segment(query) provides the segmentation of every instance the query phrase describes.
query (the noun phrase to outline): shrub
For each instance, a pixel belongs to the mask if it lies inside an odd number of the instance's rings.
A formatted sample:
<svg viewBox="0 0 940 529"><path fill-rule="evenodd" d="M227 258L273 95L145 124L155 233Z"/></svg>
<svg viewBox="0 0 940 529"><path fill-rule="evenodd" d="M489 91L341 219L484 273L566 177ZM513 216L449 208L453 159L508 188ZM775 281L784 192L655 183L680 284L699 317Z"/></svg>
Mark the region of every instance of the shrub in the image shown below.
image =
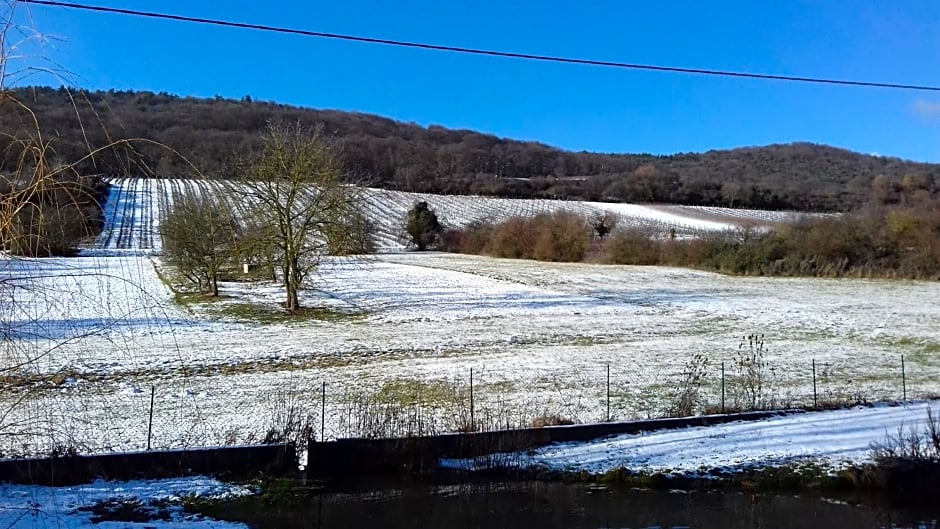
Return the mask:
<svg viewBox="0 0 940 529"><path fill-rule="evenodd" d="M577 214L565 211L559 211L548 216L540 215L533 219L534 229L536 236L535 243L530 258L545 261L574 262L582 261L586 255L591 239L591 229L585 219Z"/></svg>
<svg viewBox="0 0 940 529"><path fill-rule="evenodd" d="M482 221L473 223L462 230L452 230L460 234L458 239L456 234L452 233L448 234L448 240L454 240L457 245L452 251L456 250L462 253L473 254L481 254L485 253L495 228L492 223Z"/></svg>
<svg viewBox="0 0 940 529"><path fill-rule="evenodd" d="M649 265L662 264L662 249L663 243L654 239L651 233L645 230L633 228L619 231L609 237L604 246L604 258L608 263L627 265Z"/></svg>
<svg viewBox="0 0 940 529"><path fill-rule="evenodd" d="M924 200L907 209L873 210L782 225L767 230L745 225L723 233L703 235L693 239L677 240L672 229L668 237L648 230L634 229L615 230L602 239L594 240L593 244L600 249L602 261L615 264L685 266L707 269L730 274L840 277L845 276L876 276L940 279L940 200ZM587 256L601 219L589 220L569 212L563 211L529 218L514 217L498 224L482 222L448 234L447 248L451 251L507 257L557 261L581 261Z"/></svg>
<svg viewBox="0 0 940 529"><path fill-rule="evenodd" d="M549 426L562 426L575 424L572 420L556 415L550 415L546 416L542 416L535 418L531 423L532 428L541 428Z"/></svg>
<svg viewBox="0 0 940 529"><path fill-rule="evenodd" d="M894 437L888 433L884 442L872 444L872 458L875 464L865 472L869 484L890 491L908 494L916 494L925 497L935 497L940 491L940 418L928 407L926 424L921 432L911 427L905 432L902 426Z"/></svg>
<svg viewBox="0 0 940 529"><path fill-rule="evenodd" d="M692 356L687 363L673 392L672 402L667 414L676 417L684 417L693 415L701 400L701 388L707 373L708 359L704 354L699 353Z"/></svg>
<svg viewBox="0 0 940 529"><path fill-rule="evenodd" d="M440 237L443 232L443 227L436 214L429 206L427 202L423 201L415 203L411 210L408 211L405 221L405 229L409 237L410 243L414 245L418 251L423 251L437 246L440 241Z"/></svg>
<svg viewBox="0 0 940 529"><path fill-rule="evenodd" d="M484 251L496 257L509 258L531 258L534 238L533 228L534 220L522 217L512 217L494 227L490 234L489 239Z"/></svg>
<svg viewBox="0 0 940 529"><path fill-rule="evenodd" d="M733 361L733 366L736 372L731 381L733 406L745 410L773 409L776 405L772 386L774 370L765 359L766 348L763 335L753 334L743 337Z"/></svg>

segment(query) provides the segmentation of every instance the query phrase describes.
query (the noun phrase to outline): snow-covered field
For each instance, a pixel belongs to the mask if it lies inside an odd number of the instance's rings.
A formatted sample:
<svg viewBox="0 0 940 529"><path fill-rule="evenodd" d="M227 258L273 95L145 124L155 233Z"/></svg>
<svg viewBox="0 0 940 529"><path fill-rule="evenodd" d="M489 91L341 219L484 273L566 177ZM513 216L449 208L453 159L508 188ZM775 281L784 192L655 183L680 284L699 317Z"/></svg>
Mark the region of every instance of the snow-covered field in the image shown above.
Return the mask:
<svg viewBox="0 0 940 529"><path fill-rule="evenodd" d="M872 447L885 444L888 439L909 436L911 432L922 435L926 428L927 410L932 408L934 417L940 417L940 401L908 403L902 406L875 406L788 415L750 422L736 422L705 427L694 427L615 436L577 443L557 443L520 454L498 454L491 457L487 464L500 463L516 466L601 474L619 468L649 472L677 473L686 475L709 474L714 470L734 472L747 468L771 465L784 465L809 461L835 469L871 461ZM472 460L444 460L448 467L472 469L477 462Z"/></svg>
<svg viewBox="0 0 940 529"><path fill-rule="evenodd" d="M298 323L246 323L217 315L219 308L241 299L275 303L280 295L274 284L223 283L222 294L229 298L211 305L180 306L160 277L160 217L182 192L212 193L221 182L134 179L116 181L106 211L107 227L99 240L75 259L0 259L1 429L16 434L0 436L0 454L40 453L56 446L92 451L142 448L146 443L151 390L155 392L153 447L192 446L257 440L295 404L319 418L321 383L327 383L326 438L357 432L353 417L360 396L393 385L415 391L435 382L454 387L448 409L431 410L439 430L460 427L468 412L467 387L473 369L476 421L487 426L519 425L548 414L585 422L606 418L608 364L610 368L611 414L615 420L663 414L690 356L700 353L709 359L703 397L711 404L719 403L721 362L731 378L742 334L763 333L766 344L766 393L782 405L812 403L812 362L815 358L819 400L897 399L902 396L901 355L906 356L906 396L917 399L940 392L940 283L901 281L739 278L682 269L545 263L402 251L396 228L415 200L426 200L452 224L565 208L587 211L598 207L618 209L628 224L670 226L689 235L742 222L759 224L786 220L788 214L695 208L428 196L370 190L370 211L380 228L382 253L365 260L327 261L302 303L351 312L354 316Z"/></svg>
<svg viewBox="0 0 940 529"><path fill-rule="evenodd" d="M7 529L24 529L41 527L77 529L98 527L125 528L138 527L152 529L183 527L202 529L245 528L243 524L219 521L184 513L181 502L185 498L215 499L249 494L250 490L204 477L189 477L157 480L114 482L97 481L93 483L68 487L55 487L0 484L0 527ZM135 505L135 513L154 519L134 523L128 519L107 521L108 506L123 505ZM106 521L98 520L103 515Z"/></svg>
<svg viewBox="0 0 940 529"><path fill-rule="evenodd" d="M426 201L446 226L462 227L476 221L502 221L514 216L532 216L537 214L565 210L588 216L605 212L615 213L620 219L619 226L652 229L663 233L673 228L678 236L692 236L744 226L758 227L803 218L802 213L690 206L626 204L538 199L509 199L473 196L439 195L403 192L368 188L361 194L368 215L374 226L377 248L386 251L402 250L405 242L402 226L406 213L417 201ZM151 250L158 253L162 244L155 228L178 197L191 194L227 202L236 215L246 213L246 205L239 197L237 183L215 180L146 179L123 178L111 180L112 189L108 203L107 221L115 228L105 233L98 246L111 252Z"/></svg>

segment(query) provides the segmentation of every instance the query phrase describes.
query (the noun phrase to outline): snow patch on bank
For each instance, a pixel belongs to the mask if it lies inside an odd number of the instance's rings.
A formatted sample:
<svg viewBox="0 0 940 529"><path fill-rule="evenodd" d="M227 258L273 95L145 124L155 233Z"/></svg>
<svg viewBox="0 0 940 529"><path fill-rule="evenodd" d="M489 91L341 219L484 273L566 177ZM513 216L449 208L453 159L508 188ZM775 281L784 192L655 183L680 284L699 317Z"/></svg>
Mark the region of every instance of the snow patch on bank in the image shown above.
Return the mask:
<svg viewBox="0 0 940 529"><path fill-rule="evenodd" d="M718 425L620 435L583 442L557 443L523 453L499 454L489 461L524 468L536 468L601 474L621 467L636 471L693 474L699 471L719 470L732 471L810 461L837 468L871 461L871 449L874 444L886 442L887 436L897 436L899 432L924 431L928 409L932 409L935 417L940 415L940 401L926 401L892 406L888 404L783 416L748 422L742 421ZM443 460L442 465L451 468L475 469L478 463L471 459Z"/></svg>
<svg viewBox="0 0 940 529"><path fill-rule="evenodd" d="M118 528L143 527L155 529L177 527L209 529L247 527L242 524L212 520L201 516L184 513L181 503L184 498L195 497L213 499L247 495L253 493L244 487L228 484L206 477L187 477L169 479L116 482L97 481L93 483L66 487L0 484L0 527L7 529L24 529L38 527L83 528ZM112 501L125 502L139 501L141 512L153 512L161 515L156 519L144 522L108 521L92 522L96 515L89 509L93 506Z"/></svg>

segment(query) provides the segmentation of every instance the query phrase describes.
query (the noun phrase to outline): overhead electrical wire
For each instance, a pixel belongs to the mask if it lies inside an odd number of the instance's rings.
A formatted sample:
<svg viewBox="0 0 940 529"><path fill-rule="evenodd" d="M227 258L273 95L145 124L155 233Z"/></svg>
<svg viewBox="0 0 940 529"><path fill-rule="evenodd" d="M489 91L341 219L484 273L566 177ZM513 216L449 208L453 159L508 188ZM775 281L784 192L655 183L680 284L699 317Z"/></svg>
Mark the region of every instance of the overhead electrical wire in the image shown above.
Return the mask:
<svg viewBox="0 0 940 529"><path fill-rule="evenodd" d="M698 75L730 77L819 84L940 92L940 86L921 85L813 77L784 75L645 64L534 54L424 43L289 28L283 27L136 10L103 6L98 6L51 0L17 0L24 3L167 20L262 31L391 46L536 61L675 73Z"/></svg>

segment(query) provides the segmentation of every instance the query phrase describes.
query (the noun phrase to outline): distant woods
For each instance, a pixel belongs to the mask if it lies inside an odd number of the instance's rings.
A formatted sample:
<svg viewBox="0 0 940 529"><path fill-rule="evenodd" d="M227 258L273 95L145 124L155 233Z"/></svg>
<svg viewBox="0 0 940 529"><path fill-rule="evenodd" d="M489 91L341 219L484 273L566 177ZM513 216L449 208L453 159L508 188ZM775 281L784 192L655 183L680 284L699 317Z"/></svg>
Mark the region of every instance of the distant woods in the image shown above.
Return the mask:
<svg viewBox="0 0 940 529"><path fill-rule="evenodd" d="M134 174L179 178L194 177L194 166L207 175L235 178L239 165L262 150L262 134L268 121L323 125L324 134L338 139L343 174L377 187L419 192L631 202L653 202L715 206L816 211L850 211L870 204L912 206L937 197L940 192L940 166L865 155L825 146L804 143L665 156L568 152L537 143L507 140L476 132L404 123L366 114L306 109L250 100L198 99L146 92L116 91L69 95L64 89L22 88L15 93L31 107L41 125L64 160L79 160L89 145L105 145L122 138L148 138L177 150L183 157L155 144L134 144L134 150L110 149L83 160L77 169L83 174ZM33 126L16 113L1 113L0 128L14 135ZM0 172L8 172L15 161L4 144Z"/></svg>

